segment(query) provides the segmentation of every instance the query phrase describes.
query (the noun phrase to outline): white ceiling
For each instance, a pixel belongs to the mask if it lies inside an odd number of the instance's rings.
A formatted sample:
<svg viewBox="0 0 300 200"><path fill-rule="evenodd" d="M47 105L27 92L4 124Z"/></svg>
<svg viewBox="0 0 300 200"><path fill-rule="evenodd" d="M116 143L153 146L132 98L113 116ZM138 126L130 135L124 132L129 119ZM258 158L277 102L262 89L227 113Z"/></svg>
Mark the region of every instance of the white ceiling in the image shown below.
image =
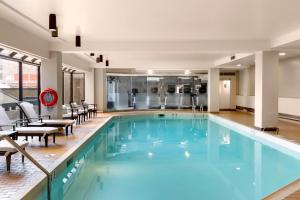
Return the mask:
<svg viewBox="0 0 300 200"><path fill-rule="evenodd" d="M180 0L100 0L90 0L88 1L80 0L2 0L6 3L43 26L48 27L48 13L56 13L61 36L66 39L72 41L75 33L79 31L85 41L114 40L192 40L239 39L269 39L292 31L300 28L299 20L300 14L299 15L300 0L294 0L285 1L281 0Z"/></svg>
<svg viewBox="0 0 300 200"><path fill-rule="evenodd" d="M184 66L192 68L204 65L210 65L216 60L240 52L252 52L259 49L263 50L270 40L293 31L300 29L300 0L285 1L281 0L151 0L91 0L87 1L81 0L0 0L4 8L0 9L0 17L1 17L52 42L58 42L64 46L64 42L51 39L47 31L48 25L48 17L50 13L56 13L60 38L68 44L74 45L74 38L77 32L82 36L82 42L85 53L89 51L99 51L109 58L113 67L145 67L156 66L161 68L180 67ZM146 46L135 48L129 45L117 45L125 42L132 44L138 42ZM165 43L178 43L176 47ZM161 43L159 45L148 45L154 43ZM53 45L54 49L59 47Z"/></svg>

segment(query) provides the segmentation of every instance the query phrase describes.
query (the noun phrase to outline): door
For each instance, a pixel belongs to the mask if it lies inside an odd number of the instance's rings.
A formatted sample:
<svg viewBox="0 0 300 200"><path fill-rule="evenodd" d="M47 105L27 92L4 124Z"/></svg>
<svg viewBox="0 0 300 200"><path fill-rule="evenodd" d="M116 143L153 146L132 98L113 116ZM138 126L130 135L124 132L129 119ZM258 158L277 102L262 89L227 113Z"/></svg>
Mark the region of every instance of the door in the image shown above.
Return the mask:
<svg viewBox="0 0 300 200"><path fill-rule="evenodd" d="M231 81L229 80L221 80L220 83L219 90L220 88L219 92L220 96L219 100L220 98L220 109L230 109L231 107L231 100L230 102L231 96Z"/></svg>

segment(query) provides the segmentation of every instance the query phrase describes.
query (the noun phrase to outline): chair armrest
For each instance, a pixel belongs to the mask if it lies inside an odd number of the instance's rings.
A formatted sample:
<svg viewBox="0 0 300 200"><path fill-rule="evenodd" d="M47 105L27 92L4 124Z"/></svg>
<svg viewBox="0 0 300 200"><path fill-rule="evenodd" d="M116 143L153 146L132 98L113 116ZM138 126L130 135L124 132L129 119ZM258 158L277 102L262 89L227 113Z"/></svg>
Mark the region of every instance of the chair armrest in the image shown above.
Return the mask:
<svg viewBox="0 0 300 200"><path fill-rule="evenodd" d="M43 118L39 117L37 118L28 118L31 119L36 119L40 121L42 123L43 122Z"/></svg>
<svg viewBox="0 0 300 200"><path fill-rule="evenodd" d="M29 121L28 120L20 119L15 121L14 122L14 123L17 127L19 125L24 126L28 126Z"/></svg>

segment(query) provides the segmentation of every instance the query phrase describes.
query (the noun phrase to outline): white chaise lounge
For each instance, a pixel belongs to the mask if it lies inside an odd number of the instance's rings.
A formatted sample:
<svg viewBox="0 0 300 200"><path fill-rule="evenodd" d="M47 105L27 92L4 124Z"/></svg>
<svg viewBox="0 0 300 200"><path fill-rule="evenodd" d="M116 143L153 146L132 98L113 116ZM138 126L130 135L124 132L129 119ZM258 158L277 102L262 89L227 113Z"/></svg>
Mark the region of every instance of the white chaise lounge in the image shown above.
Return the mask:
<svg viewBox="0 0 300 200"><path fill-rule="evenodd" d="M26 102L22 102L18 104L24 114L26 119L28 122L27 126L32 127L42 127L40 126L49 127L56 127L65 128L66 135L68 135L69 126L71 130L71 133L73 133L73 124L76 122L73 120L69 120L63 119L59 120L53 119L50 118L50 115L47 115L41 116L36 113L33 107L33 104ZM46 117L48 119L43 119Z"/></svg>
<svg viewBox="0 0 300 200"><path fill-rule="evenodd" d="M48 137L52 135L53 137L53 143L55 143L55 134L59 133L58 132L58 129L54 127L15 127L15 131L17 131L17 136L25 136L26 140L28 140L28 137L32 137L36 136L40 138L38 139L41 140L41 138L44 138L46 148L48 145ZM5 110L1 105L0 107L0 131L6 130L9 129L13 129L13 128L15 125L9 118Z"/></svg>
<svg viewBox="0 0 300 200"><path fill-rule="evenodd" d="M11 155L12 155L18 152L18 150L8 142L5 140L0 140L0 156L5 156L6 158L6 163L7 171L10 171L11 161ZM15 141L24 151L28 144L28 142L24 141ZM24 162L24 157L22 154L22 162Z"/></svg>

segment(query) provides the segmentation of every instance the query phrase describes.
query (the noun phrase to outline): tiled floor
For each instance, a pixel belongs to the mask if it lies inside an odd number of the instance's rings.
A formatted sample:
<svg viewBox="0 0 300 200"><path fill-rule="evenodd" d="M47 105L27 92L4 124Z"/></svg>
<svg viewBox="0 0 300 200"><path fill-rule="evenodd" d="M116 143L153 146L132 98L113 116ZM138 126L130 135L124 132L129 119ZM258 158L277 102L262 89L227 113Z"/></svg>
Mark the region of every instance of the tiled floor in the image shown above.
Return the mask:
<svg viewBox="0 0 300 200"><path fill-rule="evenodd" d="M6 172L6 166L4 157L0 157L0 199L3 200L14 199L23 194L42 177L45 175L26 159L24 164L22 164L20 154L14 154L12 160L12 165L11 172ZM109 116L119 114L132 114L133 112L122 112L123 113L103 114L99 114L99 117L88 121L81 125L77 126L74 130L74 135L69 135L68 137L62 136L57 137L57 140L55 145L50 142L49 148L45 148L43 143L41 143L36 139L30 141L30 145L28 148L28 152L32 154L34 158L38 160L44 167L49 168L53 162L59 158L69 149L82 140L87 134L87 133L95 131L99 125L105 121ZM279 125L280 131L278 136L291 140L300 144L300 125L298 124L283 121L279 121ZM222 112L216 115L241 123L247 126L253 127L253 115L251 114L239 112ZM144 113L142 112L135 112L133 113ZM176 112L175 110L170 112Z"/></svg>
<svg viewBox="0 0 300 200"><path fill-rule="evenodd" d="M7 172L6 169L5 157L3 156L0 157L0 200L16 199L23 194L39 180L45 175L38 169L28 160L25 159L24 165L21 161L21 156L19 153L12 156L11 172ZM74 129L74 134L67 137L62 135L57 137L56 144L53 144L51 138L49 141L49 147L47 148L44 147L44 142L40 143L36 137L31 141L27 151L38 161L46 168L49 168L50 165L61 156L76 143L78 143L86 134L95 130L109 115L100 115L100 113L98 118L89 120L81 125L76 126Z"/></svg>
<svg viewBox="0 0 300 200"><path fill-rule="evenodd" d="M280 119L278 123L279 132L277 136L291 141L300 144L300 124L296 122L287 121L287 120ZM252 113L238 112L221 112L217 115L231 120L245 125L250 127L254 127L254 116ZM275 135L274 131L273 133L269 133Z"/></svg>

